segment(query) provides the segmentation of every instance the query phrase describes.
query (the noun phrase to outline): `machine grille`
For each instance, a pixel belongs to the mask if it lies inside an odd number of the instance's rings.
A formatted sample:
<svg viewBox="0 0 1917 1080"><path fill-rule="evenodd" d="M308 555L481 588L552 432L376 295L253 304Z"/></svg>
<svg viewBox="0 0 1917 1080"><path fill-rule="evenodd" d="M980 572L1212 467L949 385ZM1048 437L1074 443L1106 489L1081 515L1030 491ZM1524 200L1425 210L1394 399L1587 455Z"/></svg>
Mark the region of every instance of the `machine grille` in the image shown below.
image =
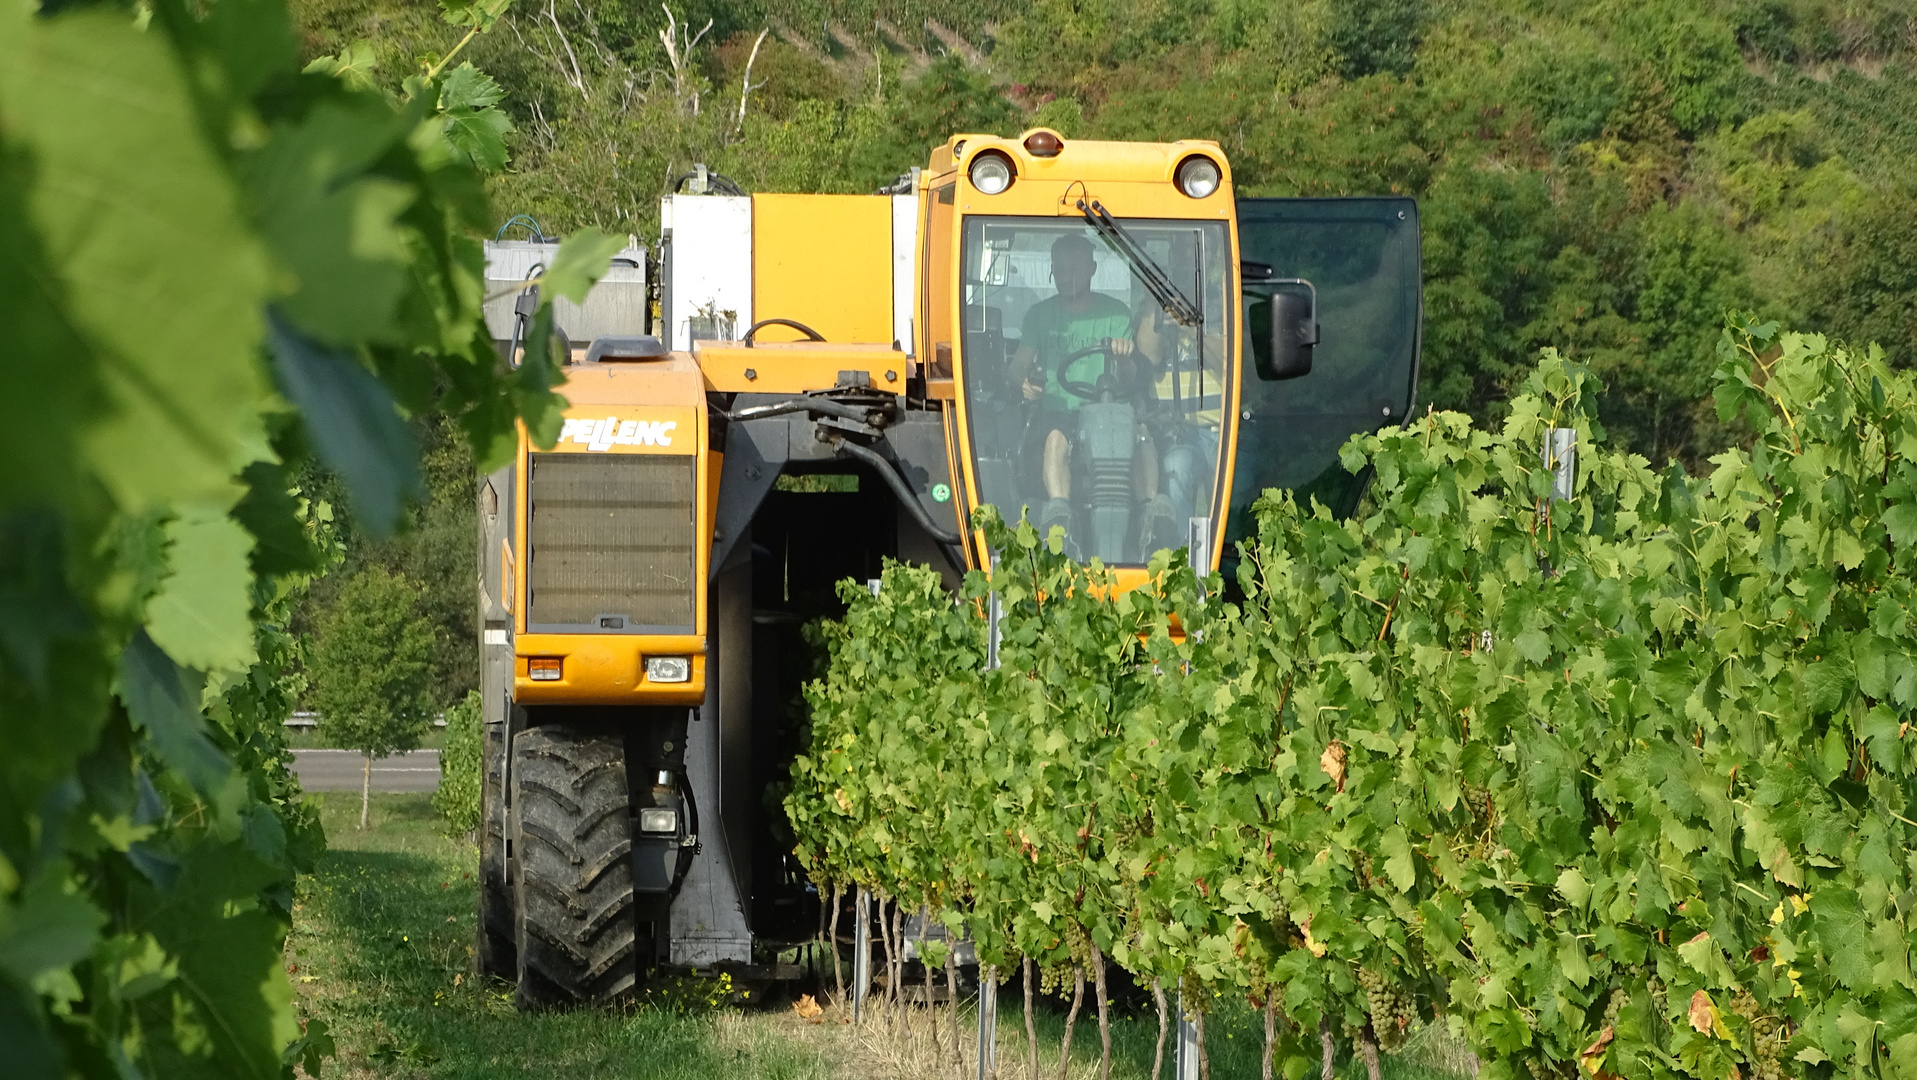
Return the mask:
<svg viewBox="0 0 1917 1080"><path fill-rule="evenodd" d="M528 626L691 632L694 624L694 541L695 459L692 455L546 453L530 455L529 508ZM601 616L623 616L624 627L604 627Z"/></svg>

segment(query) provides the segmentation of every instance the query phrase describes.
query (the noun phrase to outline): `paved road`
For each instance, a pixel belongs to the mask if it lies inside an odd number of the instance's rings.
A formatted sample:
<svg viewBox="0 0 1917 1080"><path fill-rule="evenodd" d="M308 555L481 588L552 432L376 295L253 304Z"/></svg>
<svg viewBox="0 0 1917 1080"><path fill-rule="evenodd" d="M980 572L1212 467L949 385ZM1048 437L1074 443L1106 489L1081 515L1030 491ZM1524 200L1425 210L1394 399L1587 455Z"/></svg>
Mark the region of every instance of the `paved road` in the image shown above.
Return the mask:
<svg viewBox="0 0 1917 1080"><path fill-rule="evenodd" d="M356 751L327 749L294 749L294 769L303 789L310 791L348 790L358 792L362 785L363 756ZM374 792L431 792L437 789L440 777L439 756L437 750L420 750L373 761L370 786Z"/></svg>

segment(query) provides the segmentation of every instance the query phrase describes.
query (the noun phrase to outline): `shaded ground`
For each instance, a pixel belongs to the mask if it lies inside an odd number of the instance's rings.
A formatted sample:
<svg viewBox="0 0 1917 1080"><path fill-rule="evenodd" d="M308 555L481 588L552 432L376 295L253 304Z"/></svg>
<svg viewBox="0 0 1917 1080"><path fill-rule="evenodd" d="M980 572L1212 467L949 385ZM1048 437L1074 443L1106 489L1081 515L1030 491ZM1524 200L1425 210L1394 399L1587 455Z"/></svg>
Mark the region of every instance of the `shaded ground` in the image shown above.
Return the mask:
<svg viewBox="0 0 1917 1080"><path fill-rule="evenodd" d="M526 1015L513 1009L510 986L471 977L476 856L469 842L445 838L424 794L387 794L374 797L371 829L357 830L358 797L319 795L330 848L316 874L301 881L287 959L304 1015L325 1018L339 1042L340 1058L324 1067L327 1077L471 1078L565 1076L568 1080L714 1078L785 1080L954 1078L950 1016L941 1008L936 1051L924 1011L914 1011L909 1026L882 1017L855 1028L831 1008L814 1024L798 1019L785 999L742 1008L707 1008L700 986L629 1008ZM1209 1023L1213 1080L1258 1077L1259 1019L1241 1005L1223 1005ZM1157 1023L1150 1017L1114 1023L1114 1077L1136 1080L1149 1076ZM1015 992L1006 994L999 1030L1000 1076L1024 1077L1027 1050L1019 1001ZM1451 1073L1430 1063L1446 1048L1428 1044L1426 1052L1385 1059L1385 1080L1451 1080ZM1071 1075L1076 1080L1097 1076L1098 1031L1089 1006L1076 1031ZM1047 1080L1055 1078L1063 1016L1040 1010L1040 1065ZM968 1078L973 1075L974 1017L962 1014L960 1034ZM1363 1066L1351 1061L1340 1070L1341 1080L1362 1080Z"/></svg>

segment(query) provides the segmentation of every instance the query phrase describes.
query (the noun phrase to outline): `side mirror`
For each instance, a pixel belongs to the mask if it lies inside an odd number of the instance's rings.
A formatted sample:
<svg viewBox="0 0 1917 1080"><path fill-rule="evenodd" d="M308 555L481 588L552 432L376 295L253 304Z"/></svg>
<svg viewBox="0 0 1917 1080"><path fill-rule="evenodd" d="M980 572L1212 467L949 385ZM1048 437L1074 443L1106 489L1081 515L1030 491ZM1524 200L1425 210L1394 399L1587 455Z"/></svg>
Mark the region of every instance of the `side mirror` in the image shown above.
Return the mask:
<svg viewBox="0 0 1917 1080"><path fill-rule="evenodd" d="M1314 286L1302 279L1287 279L1273 284L1302 285L1306 291L1283 289L1252 305L1249 312L1250 334L1257 374L1263 381L1278 381L1309 375L1312 368L1313 348L1319 340Z"/></svg>

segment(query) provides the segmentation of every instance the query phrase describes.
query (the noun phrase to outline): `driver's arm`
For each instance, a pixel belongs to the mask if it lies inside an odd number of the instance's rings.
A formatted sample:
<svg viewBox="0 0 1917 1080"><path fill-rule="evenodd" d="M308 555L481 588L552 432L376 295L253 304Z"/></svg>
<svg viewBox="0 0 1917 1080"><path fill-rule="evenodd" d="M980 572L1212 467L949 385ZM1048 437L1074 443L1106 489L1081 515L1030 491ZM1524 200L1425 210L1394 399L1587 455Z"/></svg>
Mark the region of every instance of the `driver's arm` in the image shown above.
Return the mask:
<svg viewBox="0 0 1917 1080"><path fill-rule="evenodd" d="M1010 370L1019 383L1023 397L1027 401L1035 400L1043 394L1045 374L1038 370L1036 351L1029 345L1021 342L1014 354Z"/></svg>

